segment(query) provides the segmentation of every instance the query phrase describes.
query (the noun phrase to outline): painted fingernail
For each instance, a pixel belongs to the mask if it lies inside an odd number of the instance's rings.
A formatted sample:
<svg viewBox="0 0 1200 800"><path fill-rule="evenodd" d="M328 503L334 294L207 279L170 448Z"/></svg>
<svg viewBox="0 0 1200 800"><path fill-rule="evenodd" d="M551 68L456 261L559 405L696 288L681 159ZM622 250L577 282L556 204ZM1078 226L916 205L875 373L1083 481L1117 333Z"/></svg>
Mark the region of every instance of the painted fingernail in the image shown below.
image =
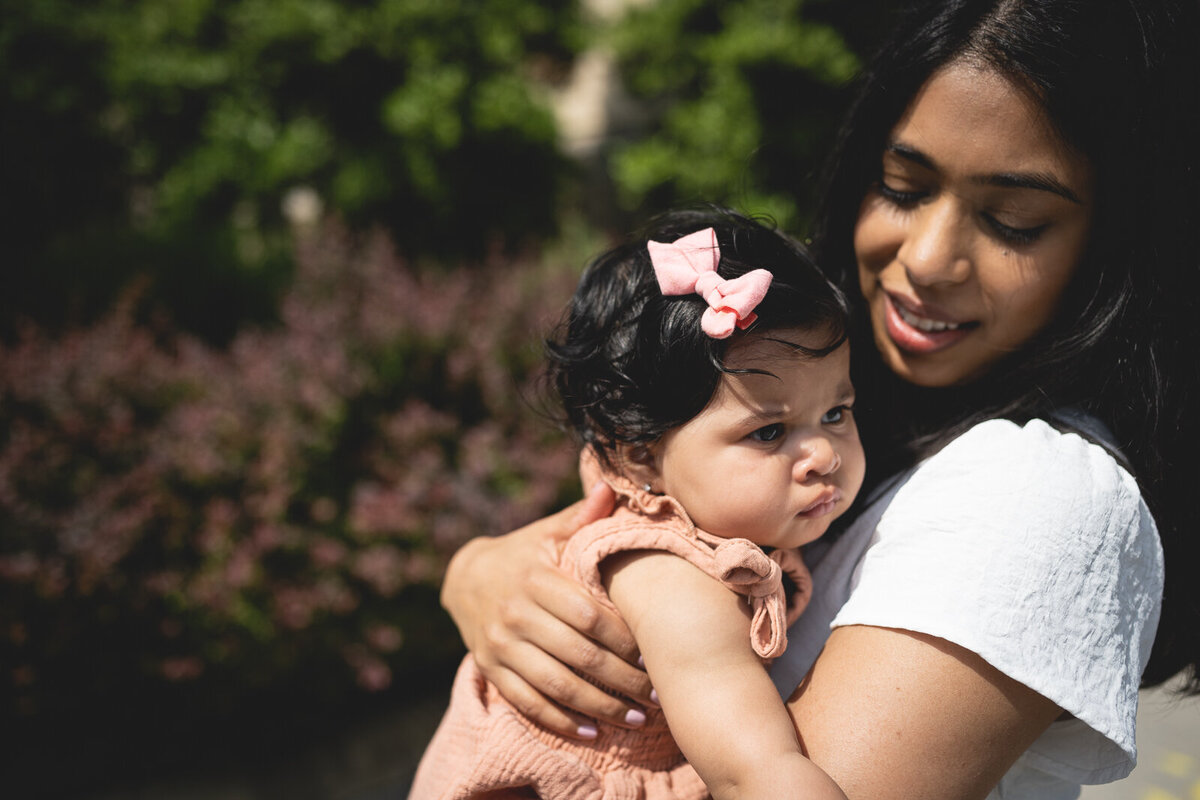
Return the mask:
<svg viewBox="0 0 1200 800"><path fill-rule="evenodd" d="M637 661L637 665L642 668L644 669L645 665L644 658L640 655L639 654Z"/></svg>
<svg viewBox="0 0 1200 800"><path fill-rule="evenodd" d="M582 725L577 728L577 735L585 739L595 739L598 734L597 728L593 725Z"/></svg>
<svg viewBox="0 0 1200 800"><path fill-rule="evenodd" d="M635 709L629 709L624 718L626 723L635 726L640 726L644 724L646 720L646 716L642 711Z"/></svg>
<svg viewBox="0 0 1200 800"><path fill-rule="evenodd" d="M652 689L649 696L650 701L657 706L661 706L659 699L656 689Z"/></svg>

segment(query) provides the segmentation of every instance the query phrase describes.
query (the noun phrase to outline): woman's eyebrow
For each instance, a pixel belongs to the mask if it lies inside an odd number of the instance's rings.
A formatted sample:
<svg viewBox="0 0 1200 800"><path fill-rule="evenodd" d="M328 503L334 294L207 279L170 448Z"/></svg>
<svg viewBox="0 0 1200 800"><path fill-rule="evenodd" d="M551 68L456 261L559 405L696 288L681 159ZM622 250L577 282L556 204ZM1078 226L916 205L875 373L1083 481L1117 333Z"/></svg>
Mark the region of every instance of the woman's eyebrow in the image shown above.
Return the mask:
<svg viewBox="0 0 1200 800"><path fill-rule="evenodd" d="M892 153L902 158L913 162L923 167L936 171L937 168L934 162L926 155L920 151L895 141L891 141L886 146L884 151Z"/></svg>
<svg viewBox="0 0 1200 800"><path fill-rule="evenodd" d="M1050 192L1077 204L1083 203L1075 193L1052 175L1045 173L1001 173L983 178L980 182L990 185L1001 187L1026 188Z"/></svg>
<svg viewBox="0 0 1200 800"><path fill-rule="evenodd" d="M1083 204L1077 194L1051 174L1042 172L1032 173L1000 173L981 177L975 182L1005 188L1023 188L1050 192L1077 204ZM886 151L906 160L933 171L938 171L937 164L923 152L898 142L889 142L886 146Z"/></svg>

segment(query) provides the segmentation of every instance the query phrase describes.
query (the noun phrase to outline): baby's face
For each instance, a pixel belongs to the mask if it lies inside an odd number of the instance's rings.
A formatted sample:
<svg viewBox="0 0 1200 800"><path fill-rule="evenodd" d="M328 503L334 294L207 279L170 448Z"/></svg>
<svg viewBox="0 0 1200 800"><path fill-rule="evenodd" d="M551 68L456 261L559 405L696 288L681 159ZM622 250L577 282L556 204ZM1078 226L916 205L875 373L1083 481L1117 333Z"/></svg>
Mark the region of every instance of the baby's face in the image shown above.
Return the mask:
<svg viewBox="0 0 1200 800"><path fill-rule="evenodd" d="M727 352L726 367L760 369L772 374L725 375L711 401L699 415L666 435L654 450L656 477L651 486L678 499L698 527L719 536L745 538L760 545L781 548L798 546L816 540L852 502L863 481L865 460L851 408L855 394L849 375L849 347L846 343L824 358L807 358L771 338L813 347L823 344L821 335L800 329L788 329L734 343Z"/></svg>

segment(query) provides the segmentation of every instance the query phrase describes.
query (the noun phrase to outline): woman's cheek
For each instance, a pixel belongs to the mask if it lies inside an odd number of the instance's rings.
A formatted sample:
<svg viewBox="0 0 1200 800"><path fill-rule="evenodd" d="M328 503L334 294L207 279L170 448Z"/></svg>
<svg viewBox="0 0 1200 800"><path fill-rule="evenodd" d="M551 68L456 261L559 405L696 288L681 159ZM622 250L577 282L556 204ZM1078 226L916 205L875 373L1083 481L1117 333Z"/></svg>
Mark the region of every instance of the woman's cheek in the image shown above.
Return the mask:
<svg viewBox="0 0 1200 800"><path fill-rule="evenodd" d="M883 207L880 198L868 196L861 207L854 233L853 244L861 282L864 292L868 290L868 285L894 257L903 241L903 227L889 210Z"/></svg>

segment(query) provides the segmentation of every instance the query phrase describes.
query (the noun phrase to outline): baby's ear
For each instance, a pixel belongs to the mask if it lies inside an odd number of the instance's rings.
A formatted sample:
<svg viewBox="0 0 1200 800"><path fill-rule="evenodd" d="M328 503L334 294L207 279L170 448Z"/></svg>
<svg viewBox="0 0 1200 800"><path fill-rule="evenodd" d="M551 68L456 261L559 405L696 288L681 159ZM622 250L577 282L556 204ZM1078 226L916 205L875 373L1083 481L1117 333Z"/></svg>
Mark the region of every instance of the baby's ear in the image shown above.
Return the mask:
<svg viewBox="0 0 1200 800"><path fill-rule="evenodd" d="M626 477L640 487L650 486L652 491L661 492L660 475L655 443L645 444L622 445L617 452L621 471Z"/></svg>

